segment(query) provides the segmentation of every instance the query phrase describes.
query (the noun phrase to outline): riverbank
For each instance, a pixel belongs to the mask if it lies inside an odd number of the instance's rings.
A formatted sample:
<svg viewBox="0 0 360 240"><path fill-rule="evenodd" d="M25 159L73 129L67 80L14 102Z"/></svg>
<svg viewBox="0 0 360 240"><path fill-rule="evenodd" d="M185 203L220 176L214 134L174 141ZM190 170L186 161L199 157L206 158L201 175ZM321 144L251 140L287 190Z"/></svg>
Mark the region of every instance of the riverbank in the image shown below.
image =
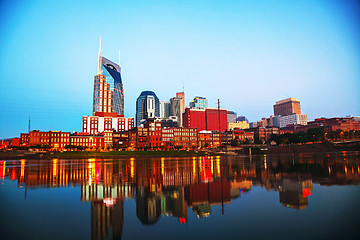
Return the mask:
<svg viewBox="0 0 360 240"><path fill-rule="evenodd" d="M249 146L245 148L232 151L226 151L218 149L210 149L207 151L133 151L111 151L107 152L87 151L66 151L62 152L40 151L28 151L24 150L4 151L0 151L0 160L25 159L52 159L54 158L71 159L100 158L102 159L109 158L119 159L123 158L143 156L168 157L170 156L175 157L192 156L219 155L247 155ZM352 151L360 151L360 143L345 144L336 144L327 142L325 143L306 144L298 145L276 146L270 146L264 145L261 147L252 147L252 155L261 154L285 154L304 153L327 152Z"/></svg>
<svg viewBox="0 0 360 240"><path fill-rule="evenodd" d="M6 151L0 152L0 160L25 159L51 159L55 158L68 159L73 159L96 158L118 158L144 156L168 157L170 156L174 157L187 156L204 156L206 152L200 151L111 151L107 152L87 151L70 151L58 152L44 151L34 152L22 150L16 150L12 151Z"/></svg>

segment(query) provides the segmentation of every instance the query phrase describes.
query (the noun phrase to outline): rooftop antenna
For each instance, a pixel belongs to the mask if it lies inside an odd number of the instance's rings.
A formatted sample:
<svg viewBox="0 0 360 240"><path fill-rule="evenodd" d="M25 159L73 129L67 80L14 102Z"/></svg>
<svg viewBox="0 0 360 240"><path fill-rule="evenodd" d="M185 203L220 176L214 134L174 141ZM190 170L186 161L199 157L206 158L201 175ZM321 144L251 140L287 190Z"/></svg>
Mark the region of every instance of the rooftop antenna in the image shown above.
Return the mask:
<svg viewBox="0 0 360 240"><path fill-rule="evenodd" d="M28 129L28 133L30 133L30 114L29 116Z"/></svg>
<svg viewBox="0 0 360 240"><path fill-rule="evenodd" d="M97 75L101 75L102 73L102 64L101 49L101 35L100 37L99 49L98 58L98 64Z"/></svg>

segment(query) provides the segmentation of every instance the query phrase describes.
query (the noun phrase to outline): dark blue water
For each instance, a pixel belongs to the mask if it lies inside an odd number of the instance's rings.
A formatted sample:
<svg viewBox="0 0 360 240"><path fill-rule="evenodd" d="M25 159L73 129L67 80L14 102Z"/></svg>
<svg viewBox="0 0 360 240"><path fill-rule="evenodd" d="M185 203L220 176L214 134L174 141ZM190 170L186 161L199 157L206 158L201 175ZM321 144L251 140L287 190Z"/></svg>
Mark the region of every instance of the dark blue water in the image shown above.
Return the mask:
<svg viewBox="0 0 360 240"><path fill-rule="evenodd" d="M108 159L60 160L18 160L0 161L0 239L7 239L358 239L360 226L360 157L358 152L341 152L337 153L302 154L294 155L265 155L249 157L234 157L128 158L121 160Z"/></svg>

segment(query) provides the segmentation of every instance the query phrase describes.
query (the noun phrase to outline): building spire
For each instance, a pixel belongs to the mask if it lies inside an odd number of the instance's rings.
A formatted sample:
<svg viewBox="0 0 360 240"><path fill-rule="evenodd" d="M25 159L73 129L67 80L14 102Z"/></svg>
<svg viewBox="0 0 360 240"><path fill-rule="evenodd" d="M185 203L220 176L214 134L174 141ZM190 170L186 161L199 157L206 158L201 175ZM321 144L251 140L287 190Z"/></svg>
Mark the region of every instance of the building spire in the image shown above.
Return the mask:
<svg viewBox="0 0 360 240"><path fill-rule="evenodd" d="M101 75L102 73L102 64L101 49L101 35L100 37L99 51L98 56L98 64L97 75Z"/></svg>

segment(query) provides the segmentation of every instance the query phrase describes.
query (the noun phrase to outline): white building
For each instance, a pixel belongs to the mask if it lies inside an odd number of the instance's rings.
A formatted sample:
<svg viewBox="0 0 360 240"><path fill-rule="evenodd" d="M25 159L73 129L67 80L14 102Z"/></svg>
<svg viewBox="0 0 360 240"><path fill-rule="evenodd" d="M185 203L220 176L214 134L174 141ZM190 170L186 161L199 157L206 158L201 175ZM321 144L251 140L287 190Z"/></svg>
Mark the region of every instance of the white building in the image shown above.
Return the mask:
<svg viewBox="0 0 360 240"><path fill-rule="evenodd" d="M279 121L280 119L280 128L286 127L288 125L307 125L308 119L308 118L307 114L291 114L293 115L280 116Z"/></svg>
<svg viewBox="0 0 360 240"><path fill-rule="evenodd" d="M82 132L84 133L93 134L97 134L106 131L114 130L118 132L125 131L132 129L134 126L134 117L126 118L121 115L117 115L116 113L96 113L96 115L94 116L83 116Z"/></svg>

